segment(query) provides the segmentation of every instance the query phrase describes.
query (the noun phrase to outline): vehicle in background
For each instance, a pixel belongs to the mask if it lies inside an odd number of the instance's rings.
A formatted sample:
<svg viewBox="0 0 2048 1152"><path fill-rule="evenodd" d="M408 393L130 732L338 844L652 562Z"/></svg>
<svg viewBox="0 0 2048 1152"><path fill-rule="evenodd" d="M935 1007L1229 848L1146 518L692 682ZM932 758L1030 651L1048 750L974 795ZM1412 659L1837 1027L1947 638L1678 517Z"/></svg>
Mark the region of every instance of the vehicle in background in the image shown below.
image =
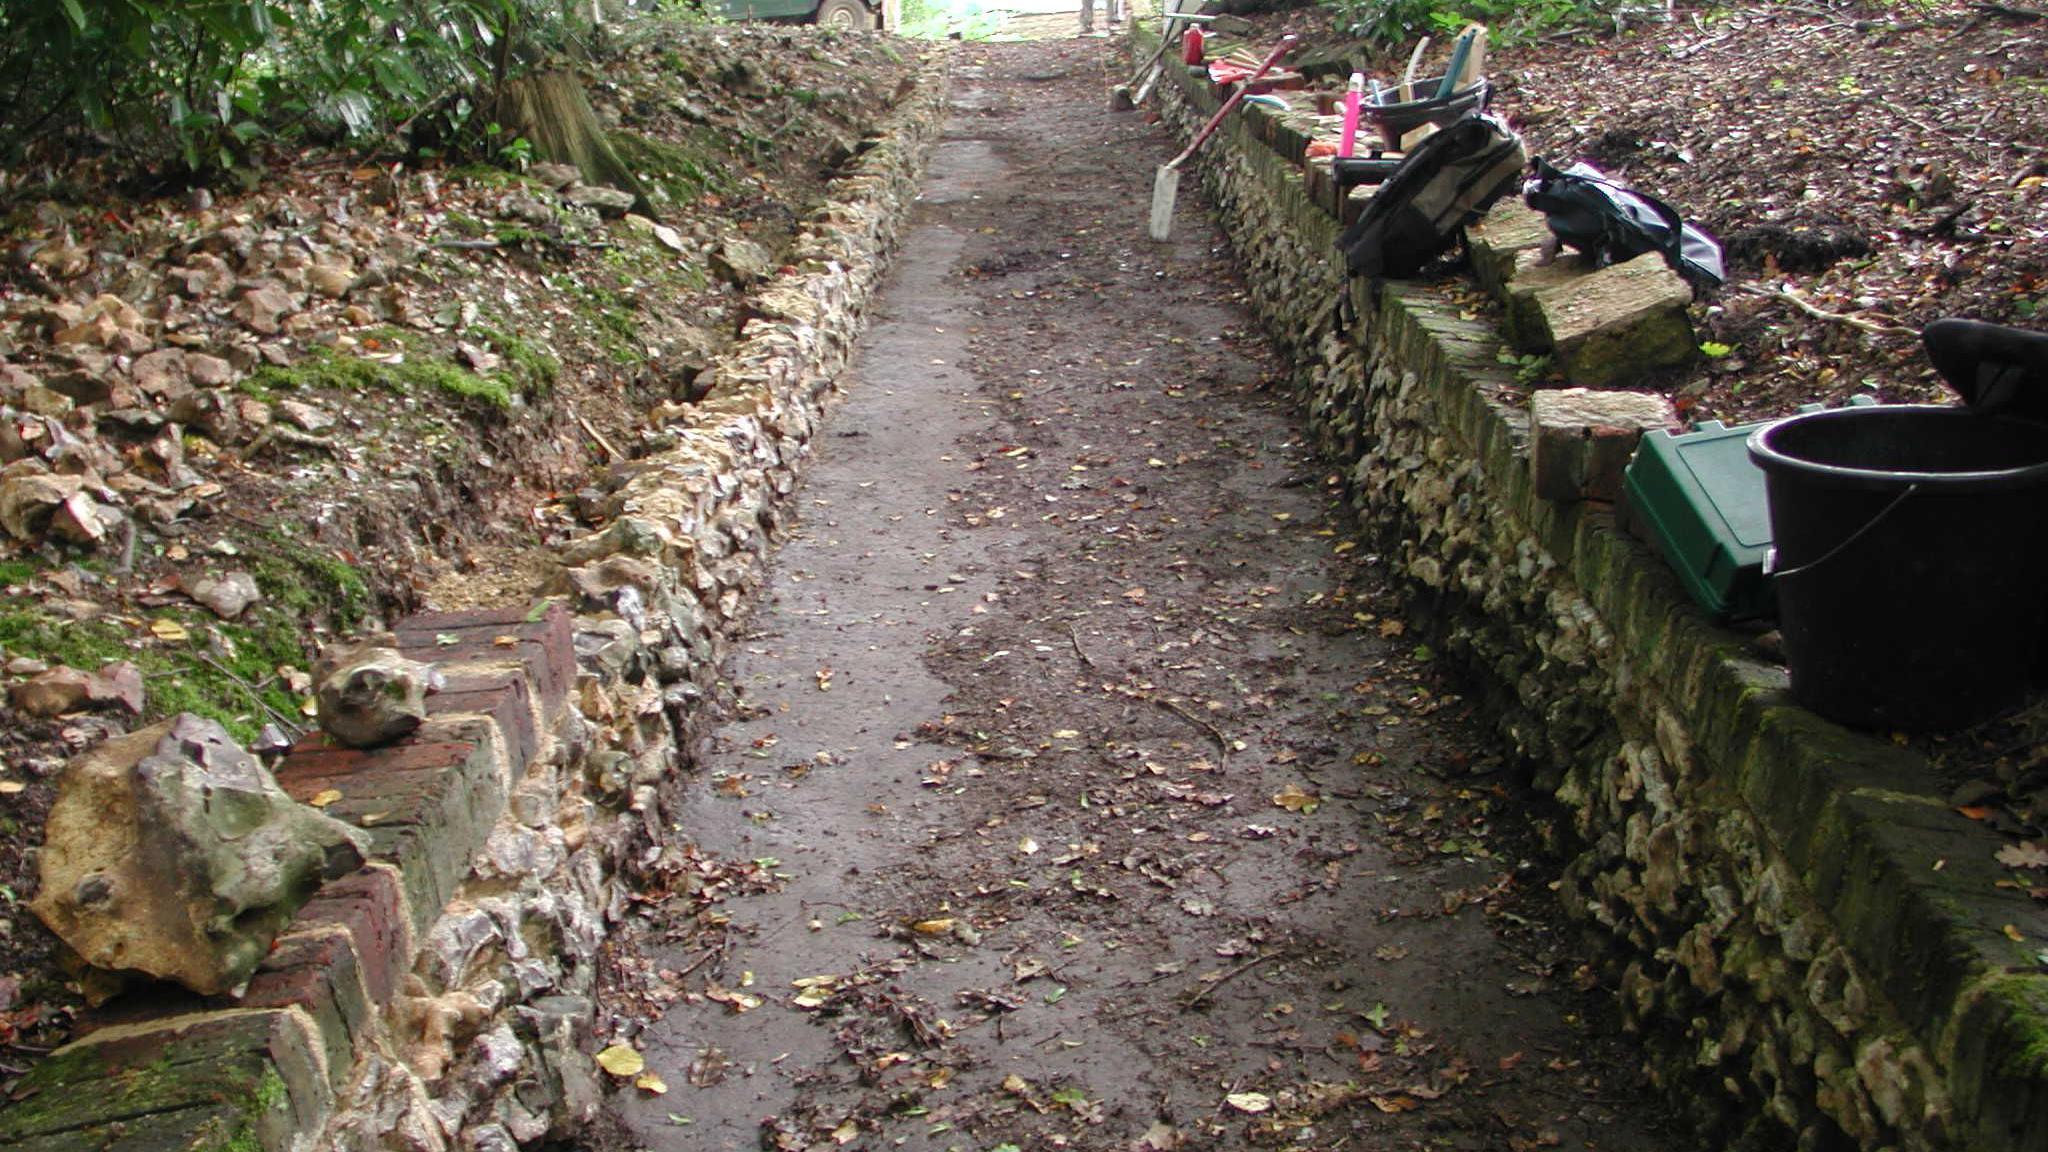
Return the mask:
<svg viewBox="0 0 2048 1152"><path fill-rule="evenodd" d="M730 20L787 20L848 29L877 29L881 24L879 0L874 8L860 0L710 0L706 7Z"/></svg>

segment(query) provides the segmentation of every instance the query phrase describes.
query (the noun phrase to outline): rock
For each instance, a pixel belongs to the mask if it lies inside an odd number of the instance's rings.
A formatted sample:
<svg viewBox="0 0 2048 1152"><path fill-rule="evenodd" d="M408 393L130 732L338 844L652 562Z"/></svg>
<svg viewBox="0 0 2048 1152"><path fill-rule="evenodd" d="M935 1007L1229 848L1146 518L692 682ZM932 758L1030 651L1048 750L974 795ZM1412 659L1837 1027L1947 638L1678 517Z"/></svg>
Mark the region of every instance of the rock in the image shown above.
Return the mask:
<svg viewBox="0 0 2048 1152"><path fill-rule="evenodd" d="M743 238L734 237L726 240L713 255L714 270L723 278L736 286L744 287L766 278L777 267L772 254L760 244Z"/></svg>
<svg viewBox="0 0 2048 1152"><path fill-rule="evenodd" d="M323 652L314 674L321 728L343 745L367 748L389 743L417 729L426 717L425 696L441 687L443 677L430 665L406 659L392 646L393 640L387 635L364 643Z"/></svg>
<svg viewBox="0 0 2048 1152"><path fill-rule="evenodd" d="M260 335L277 335L282 329L282 318L298 310L290 294L279 284L267 283L245 290L232 309L233 316L246 327Z"/></svg>
<svg viewBox="0 0 2048 1152"><path fill-rule="evenodd" d="M1679 428L1679 416L1668 398L1656 393L1595 390L1574 388L1537 391L1530 399L1530 452L1536 492L1545 499L1567 503L1585 499L1614 501L1620 498L1623 472L1645 431Z"/></svg>
<svg viewBox="0 0 2048 1152"><path fill-rule="evenodd" d="M180 397L169 406L167 416L175 423L193 428L218 443L231 443L241 435L241 420L235 398L223 389L207 389L188 393Z"/></svg>
<svg viewBox="0 0 2048 1152"><path fill-rule="evenodd" d="M77 710L87 701L89 674L75 668L59 667L40 674L10 687L9 697L14 708L31 716L50 717Z"/></svg>
<svg viewBox="0 0 2048 1152"><path fill-rule="evenodd" d="M52 511L49 529L51 535L77 544L96 545L127 518L121 509L99 503L81 490L71 495Z"/></svg>
<svg viewBox="0 0 2048 1152"><path fill-rule="evenodd" d="M535 197L524 194L515 194L506 198L501 207L501 212L506 216L535 224L552 224L556 217L556 208Z"/></svg>
<svg viewBox="0 0 2048 1152"><path fill-rule="evenodd" d="M104 347L110 343L121 329L114 319L104 314L96 314L87 319L53 334L52 341L59 345L90 344Z"/></svg>
<svg viewBox="0 0 2048 1152"><path fill-rule="evenodd" d="M106 402L114 395L113 383L104 372L87 368L80 368L52 375L47 381L48 388L68 398L78 405L88 405Z"/></svg>
<svg viewBox="0 0 2048 1152"><path fill-rule="evenodd" d="M251 605L262 600L262 594L254 578L246 572L235 571L219 578L204 576L188 585L186 590L190 597L224 619L236 619Z"/></svg>
<svg viewBox="0 0 2048 1152"><path fill-rule="evenodd" d="M276 406L276 413L290 424L310 433L319 433L335 424L335 418L315 406L299 401L286 399L279 401Z"/></svg>
<svg viewBox="0 0 2048 1152"><path fill-rule="evenodd" d="M50 388L38 384L24 390L18 397L16 406L26 413L60 420L76 408L76 403L72 398Z"/></svg>
<svg viewBox="0 0 2048 1152"><path fill-rule="evenodd" d="M32 540L40 536L56 509L83 487L82 478L75 476L51 474L39 461L31 459L18 462L0 471L0 527L17 540Z"/></svg>
<svg viewBox="0 0 2048 1152"><path fill-rule="evenodd" d="M552 190L558 191L574 184L581 180L581 171L575 165L547 162L533 164L527 171L527 175Z"/></svg>
<svg viewBox="0 0 2048 1152"><path fill-rule="evenodd" d="M194 353L188 356L186 363L190 384L199 387L216 387L233 382L236 377L235 371L227 361L216 356Z"/></svg>
<svg viewBox="0 0 2048 1152"><path fill-rule="evenodd" d="M248 980L278 933L321 882L360 867L370 844L363 833L290 799L256 758L238 746L219 724L188 714L112 740L68 764L46 825L39 893L29 907L94 968L147 973L209 995L228 993Z"/></svg>
<svg viewBox="0 0 2048 1152"><path fill-rule="evenodd" d="M10 402L27 391L41 386L41 381L37 376L15 365L0 360L0 402Z"/></svg>
<svg viewBox="0 0 2048 1152"><path fill-rule="evenodd" d="M321 295L329 298L338 299L346 296L354 285L356 278L348 269L332 266L316 266L307 271L307 281L310 288Z"/></svg>
<svg viewBox="0 0 2048 1152"><path fill-rule="evenodd" d="M137 386L153 396L171 398L190 390L192 384L189 365L190 354L180 349L163 349L138 357L130 367L130 374Z"/></svg>
<svg viewBox="0 0 2048 1152"><path fill-rule="evenodd" d="M486 374L497 371L501 367L503 362L500 356L480 346L464 341L458 341L456 345L457 359L465 366L481 374Z"/></svg>
<svg viewBox="0 0 2048 1152"><path fill-rule="evenodd" d="M30 678L11 687L9 697L14 707L27 714L45 717L76 711L89 705L100 707L116 705L138 716L144 710L145 689L140 670L128 661L115 661L104 665L95 674L64 666L35 673Z"/></svg>
<svg viewBox="0 0 2048 1152"><path fill-rule="evenodd" d="M146 689L141 670L129 661L114 661L102 666L87 682L87 698L89 702L99 706L117 705L135 715L143 714L146 701Z"/></svg>
<svg viewBox="0 0 2048 1152"><path fill-rule="evenodd" d="M606 186L586 185L577 185L564 190L561 194L564 200L572 205L594 209L601 215L610 218L622 218L636 205L637 199L633 194Z"/></svg>

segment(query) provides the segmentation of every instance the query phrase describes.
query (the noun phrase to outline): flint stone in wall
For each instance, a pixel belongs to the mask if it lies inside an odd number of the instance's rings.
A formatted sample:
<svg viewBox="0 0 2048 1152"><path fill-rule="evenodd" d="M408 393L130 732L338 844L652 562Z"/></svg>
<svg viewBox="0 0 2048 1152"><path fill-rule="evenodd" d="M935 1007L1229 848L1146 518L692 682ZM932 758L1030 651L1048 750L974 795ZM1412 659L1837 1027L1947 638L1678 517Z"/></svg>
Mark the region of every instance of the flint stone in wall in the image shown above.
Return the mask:
<svg viewBox="0 0 2048 1152"><path fill-rule="evenodd" d="M370 748L395 741L417 729L426 717L425 696L441 688L444 679L432 666L402 657L387 635L355 646L340 647L324 652L314 671L321 729L338 742L349 747Z"/></svg>
<svg viewBox="0 0 2048 1152"><path fill-rule="evenodd" d="M278 933L321 882L360 867L369 844L360 832L290 799L261 764L214 722L188 714L109 741L68 766L46 828L40 893L30 907L56 933L96 968L140 971L209 994L227 993L248 979Z"/></svg>

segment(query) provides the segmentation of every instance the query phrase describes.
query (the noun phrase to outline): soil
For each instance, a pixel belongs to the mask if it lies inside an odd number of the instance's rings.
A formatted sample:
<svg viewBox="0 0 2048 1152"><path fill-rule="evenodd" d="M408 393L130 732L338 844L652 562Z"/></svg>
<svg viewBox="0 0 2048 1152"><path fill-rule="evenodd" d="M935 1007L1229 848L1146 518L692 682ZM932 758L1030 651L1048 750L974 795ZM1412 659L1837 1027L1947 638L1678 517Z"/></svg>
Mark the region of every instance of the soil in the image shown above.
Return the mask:
<svg viewBox="0 0 2048 1152"><path fill-rule="evenodd" d="M657 437L650 409L694 397L696 368L745 321L745 277L722 271L714 254L736 239L761 244L771 272L794 228L918 62L917 44L778 27L712 27L652 22L601 47L585 77L593 103L645 175L665 233L570 208L529 173L415 156L321 153L283 158L253 193L198 190L135 201L110 189L94 156L65 169L0 171L0 464L38 456L105 482L92 492L129 525L88 541L65 540L40 521L26 539L0 532L0 657L7 689L0 746L0 1081L67 1038L83 989L61 946L21 904L36 891L35 847L63 763L107 734L190 708L224 721L244 741L310 727L305 671L317 646L417 610L503 604L533 595L545 576L543 549L591 528L590 515ZM47 666L94 671L118 659L141 671L141 709L84 705L41 716L16 695ZM137 361L164 350L225 360L236 382L194 391L182 368L151 384ZM264 599L231 620L194 600L202 577L253 573ZM133 333L56 335L110 295L141 316ZM294 306L271 326L235 311L244 288L269 280L287 286ZM361 277L338 298L307 285L309 259ZM36 385L62 385L95 403L55 402Z"/></svg>
<svg viewBox="0 0 2048 1152"><path fill-rule="evenodd" d="M2048 109L2048 28L2039 9L1983 3L1897 4L1824 0L1813 4L1736 4L1616 15L1614 26L1495 44L1489 56L1494 111L1521 132L1532 153L1563 167L1579 159L1666 201L1723 243L1729 281L1693 309L1704 353L1693 370L1659 382L1688 417L1733 423L1784 416L1806 403L1837 404L1859 394L1888 402L1954 403L1956 395L1932 372L1916 336L1934 318L1961 316L2032 328L2048 307ZM1306 9L1267 22L1300 30L1309 44L1342 42L1329 9ZM1399 77L1406 50L1376 57L1380 77ZM1441 35L1432 58L1440 63L1449 38Z"/></svg>
<svg viewBox="0 0 2048 1152"><path fill-rule="evenodd" d="M612 1133L591 1146L649 1148L1681 1148L1686 1137L1654 1106L1612 1019L1612 988L1562 918L1531 828L1545 821L1471 707L1413 635L1302 436L1223 244L1188 181L1171 246L1142 238L1154 164L1171 149L1160 129L1105 107L1108 55L1099 43L963 47L948 125L898 268L828 426L755 623L731 665L729 717L675 793L666 885L613 942L610 1040L642 1054L649 1070L620 1080Z"/></svg>

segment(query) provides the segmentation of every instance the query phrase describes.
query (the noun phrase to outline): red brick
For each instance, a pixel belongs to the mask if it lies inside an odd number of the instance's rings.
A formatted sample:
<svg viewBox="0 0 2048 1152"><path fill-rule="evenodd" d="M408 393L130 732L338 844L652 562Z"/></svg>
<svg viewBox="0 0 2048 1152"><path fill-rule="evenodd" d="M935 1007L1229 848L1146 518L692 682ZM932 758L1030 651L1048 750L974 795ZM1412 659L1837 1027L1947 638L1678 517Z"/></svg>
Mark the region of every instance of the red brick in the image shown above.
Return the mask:
<svg viewBox="0 0 2048 1152"><path fill-rule="evenodd" d="M447 686L427 699L429 715L480 714L494 718L505 737L514 778L519 776L538 750L538 733L527 679L522 675L503 671L481 674L463 674L459 670L450 670Z"/></svg>
<svg viewBox="0 0 2048 1152"><path fill-rule="evenodd" d="M338 1088L353 1066L354 1054L371 1027L373 1010L360 969L351 931L336 925L321 925L319 931L284 936L278 942L241 997L240 1006L254 1008L300 1007L315 1021L325 1050L331 1083Z"/></svg>
<svg viewBox="0 0 2048 1152"><path fill-rule="evenodd" d="M399 879L389 867L368 867L327 884L301 910L288 931L296 933L334 924L348 930L364 985L375 1004L388 1006L412 964L412 939Z"/></svg>
<svg viewBox="0 0 2048 1152"><path fill-rule="evenodd" d="M422 614L400 622L394 630L402 651L411 658L443 664L466 660L518 660L526 667L544 719L551 724L559 718L577 674L570 615L558 602L539 621L527 622L525 612L516 609ZM500 646L498 640L510 636L516 643Z"/></svg>

